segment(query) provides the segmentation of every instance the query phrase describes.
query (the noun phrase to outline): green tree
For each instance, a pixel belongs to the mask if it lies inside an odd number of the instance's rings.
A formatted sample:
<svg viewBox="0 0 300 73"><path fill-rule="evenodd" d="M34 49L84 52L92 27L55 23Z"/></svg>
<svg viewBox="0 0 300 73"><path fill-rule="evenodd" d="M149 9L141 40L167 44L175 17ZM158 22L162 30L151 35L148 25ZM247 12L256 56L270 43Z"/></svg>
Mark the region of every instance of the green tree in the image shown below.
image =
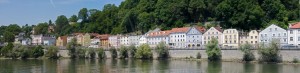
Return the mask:
<svg viewBox="0 0 300 73"><path fill-rule="evenodd" d="M83 8L79 11L78 16L78 18L82 20L82 22L86 22L88 18L88 9L87 8Z"/></svg>
<svg viewBox="0 0 300 73"><path fill-rule="evenodd" d="M94 48L88 48L88 56L90 59L94 59L96 56L96 52Z"/></svg>
<svg viewBox="0 0 300 73"><path fill-rule="evenodd" d="M278 43L275 42L279 42L277 40L273 40L269 45L265 46L266 45L261 45L261 47L259 47L258 52L260 55L260 59L259 60L263 62L280 62L281 60L280 55L279 57L279 52L280 52Z"/></svg>
<svg viewBox="0 0 300 73"><path fill-rule="evenodd" d="M112 60L113 59L118 58L118 54L116 48L112 47L108 50L110 50Z"/></svg>
<svg viewBox="0 0 300 73"><path fill-rule="evenodd" d="M137 49L134 45L130 45L128 48L131 56L133 58L135 55Z"/></svg>
<svg viewBox="0 0 300 73"><path fill-rule="evenodd" d="M30 53L31 57L36 58L40 57L44 55L44 51L42 50L45 49L41 46L36 46L38 47L34 47L31 51Z"/></svg>
<svg viewBox="0 0 300 73"><path fill-rule="evenodd" d="M169 53L169 49L167 47L164 42L160 42L156 47L156 49L155 49L158 54L158 58L162 59L166 59L170 57Z"/></svg>
<svg viewBox="0 0 300 73"><path fill-rule="evenodd" d="M16 35L22 31L20 26L19 26L16 24L11 24L5 28L5 31L8 31L15 35Z"/></svg>
<svg viewBox="0 0 300 73"><path fill-rule="evenodd" d="M119 50L119 55L121 56L118 56L122 59L128 58L128 51L127 47L123 46L121 46L121 48Z"/></svg>
<svg viewBox="0 0 300 73"><path fill-rule="evenodd" d="M15 37L13 33L8 31L4 31L3 35L4 33L3 38L4 42L14 42Z"/></svg>
<svg viewBox="0 0 300 73"><path fill-rule="evenodd" d="M76 58L76 47L78 47L77 42L77 41L74 37L71 41L71 42L68 43L66 48L69 50L69 54L72 59Z"/></svg>
<svg viewBox="0 0 300 73"><path fill-rule="evenodd" d="M140 44L140 48L139 46L136 52L135 57L135 58L140 59L152 59L153 57L153 55L149 45L147 44L142 44L141 46Z"/></svg>
<svg viewBox="0 0 300 73"><path fill-rule="evenodd" d="M9 57L10 57L10 55L14 46L10 41L8 44L1 49L1 52L2 56Z"/></svg>
<svg viewBox="0 0 300 73"><path fill-rule="evenodd" d="M70 33L70 30L66 30L66 28L70 27L69 22L66 16L62 15L61 15L59 16L58 16L55 22L56 24L55 31L58 35L62 35Z"/></svg>
<svg viewBox="0 0 300 73"><path fill-rule="evenodd" d="M251 45L247 43L247 44L242 45L238 48L244 53L243 60L244 61L252 61L256 58L255 57L252 51L251 52L252 46Z"/></svg>
<svg viewBox="0 0 300 73"><path fill-rule="evenodd" d="M59 50L58 47L52 46L50 46L47 50L46 54L44 55L50 59L56 59L60 57L56 54L60 51Z"/></svg>
<svg viewBox="0 0 300 73"><path fill-rule="evenodd" d="M76 52L77 58L82 59L86 58L86 49L84 48L80 48L76 50Z"/></svg>
<svg viewBox="0 0 300 73"><path fill-rule="evenodd" d="M218 46L218 40L214 38L206 45L206 52L209 60L212 61L216 61L220 60L222 55L221 56L221 51L219 47Z"/></svg>
<svg viewBox="0 0 300 73"><path fill-rule="evenodd" d="M72 15L69 19L70 22L77 22L78 21L78 17L76 15Z"/></svg>
<svg viewBox="0 0 300 73"><path fill-rule="evenodd" d="M98 49L98 58L101 59L105 59L106 58L106 54L103 48L99 48L101 49Z"/></svg>
<svg viewBox="0 0 300 73"><path fill-rule="evenodd" d="M46 23L40 23L36 26L34 28L35 34L48 34L48 30L49 24L45 22Z"/></svg>

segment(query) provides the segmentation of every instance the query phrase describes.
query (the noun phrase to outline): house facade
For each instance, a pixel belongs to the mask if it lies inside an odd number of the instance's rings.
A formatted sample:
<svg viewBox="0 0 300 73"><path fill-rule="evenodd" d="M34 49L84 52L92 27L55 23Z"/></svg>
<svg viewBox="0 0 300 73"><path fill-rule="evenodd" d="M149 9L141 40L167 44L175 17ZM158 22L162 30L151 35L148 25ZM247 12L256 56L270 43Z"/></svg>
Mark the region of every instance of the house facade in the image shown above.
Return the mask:
<svg viewBox="0 0 300 73"><path fill-rule="evenodd" d="M102 35L98 35L99 38L100 36L100 47L107 48L109 47L109 40L108 42L109 35L108 34L104 34Z"/></svg>
<svg viewBox="0 0 300 73"><path fill-rule="evenodd" d="M136 35L132 35L134 36L129 36L128 39L128 43L129 41L128 46L135 45L133 46L138 46L139 42L139 38L142 36Z"/></svg>
<svg viewBox="0 0 300 73"><path fill-rule="evenodd" d="M123 36L120 36L120 45L125 46L129 46L129 36L125 35L121 35Z"/></svg>
<svg viewBox="0 0 300 73"><path fill-rule="evenodd" d="M43 35L42 39L43 43L43 45L49 46L53 46L56 45L56 40L55 36L51 35Z"/></svg>
<svg viewBox="0 0 300 73"><path fill-rule="evenodd" d="M138 45L147 44L147 39L145 35L143 35L139 38L139 42Z"/></svg>
<svg viewBox="0 0 300 73"><path fill-rule="evenodd" d="M222 31L221 27L212 27L209 29L204 33L202 38L202 42L204 46L208 44L211 40L213 38L217 39L218 40L218 44L221 45L223 44L223 35L222 37L223 33L223 29Z"/></svg>
<svg viewBox="0 0 300 73"><path fill-rule="evenodd" d="M288 35L286 30L273 24L269 26L263 30L259 33L259 43L262 44L268 44L272 42L272 41L276 41L280 43L277 43L281 45L281 46L283 45L287 45L288 41Z"/></svg>
<svg viewBox="0 0 300 73"><path fill-rule="evenodd" d="M61 36L57 38L56 42L56 46L66 46L67 44L67 36Z"/></svg>
<svg viewBox="0 0 300 73"><path fill-rule="evenodd" d="M109 36L109 46L112 47L116 47L116 48L121 46L120 43L120 35L112 35L114 36Z"/></svg>
<svg viewBox="0 0 300 73"><path fill-rule="evenodd" d="M170 33L169 38L170 36L170 41L169 46L172 48L186 48L187 47L186 43L187 39L186 41L187 35L188 34L186 34L191 27L184 27L182 28L173 28Z"/></svg>
<svg viewBox="0 0 300 73"><path fill-rule="evenodd" d="M239 34L238 30L234 29L227 29L223 31L223 36L221 37L224 37L223 42L223 47L226 48L238 48L239 46Z"/></svg>
<svg viewBox="0 0 300 73"><path fill-rule="evenodd" d="M146 38L147 42L147 45L148 43L150 47L156 47L160 42L164 42L166 45L169 44L169 34L172 32L169 30L165 31L163 31L153 32L149 33Z"/></svg>
<svg viewBox="0 0 300 73"><path fill-rule="evenodd" d="M201 48L199 47L203 46L202 39L204 31L205 33L205 28L203 27L198 26L194 26L192 27L187 31L186 36L187 36L186 39L186 44L187 48Z"/></svg>
<svg viewBox="0 0 300 73"><path fill-rule="evenodd" d="M100 48L100 37L94 37L93 39L92 37L89 47L94 48Z"/></svg>
<svg viewBox="0 0 300 73"><path fill-rule="evenodd" d="M290 24L288 30L287 34L288 32L288 44L294 46L300 46L300 22L292 24Z"/></svg>
<svg viewBox="0 0 300 73"><path fill-rule="evenodd" d="M41 34L39 35L31 35L32 41L32 45L43 45L43 35Z"/></svg>

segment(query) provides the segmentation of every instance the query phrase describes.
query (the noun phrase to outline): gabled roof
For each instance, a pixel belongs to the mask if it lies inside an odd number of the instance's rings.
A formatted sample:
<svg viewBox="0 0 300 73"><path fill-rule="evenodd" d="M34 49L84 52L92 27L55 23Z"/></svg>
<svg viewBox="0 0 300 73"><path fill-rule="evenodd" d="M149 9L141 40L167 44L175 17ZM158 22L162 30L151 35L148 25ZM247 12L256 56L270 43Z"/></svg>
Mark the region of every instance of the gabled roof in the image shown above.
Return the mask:
<svg viewBox="0 0 300 73"><path fill-rule="evenodd" d="M195 26L196 29L202 33L204 33L206 30L204 27L200 26Z"/></svg>
<svg viewBox="0 0 300 73"><path fill-rule="evenodd" d="M183 33L181 32L185 33L189 31L190 27L184 27L180 28L172 28L171 33Z"/></svg>
<svg viewBox="0 0 300 73"><path fill-rule="evenodd" d="M293 24L292 24L288 27L291 29L299 29L300 27L300 22L298 22Z"/></svg>
<svg viewBox="0 0 300 73"><path fill-rule="evenodd" d="M223 32L223 29L219 26L215 27L214 28L220 32Z"/></svg>
<svg viewBox="0 0 300 73"><path fill-rule="evenodd" d="M165 30L167 31L163 31L153 32L149 33L148 37L152 37L163 36L168 36L171 32L171 30Z"/></svg>
<svg viewBox="0 0 300 73"><path fill-rule="evenodd" d="M100 38L100 40L107 40L109 38L109 34L104 34L96 36L96 37Z"/></svg>

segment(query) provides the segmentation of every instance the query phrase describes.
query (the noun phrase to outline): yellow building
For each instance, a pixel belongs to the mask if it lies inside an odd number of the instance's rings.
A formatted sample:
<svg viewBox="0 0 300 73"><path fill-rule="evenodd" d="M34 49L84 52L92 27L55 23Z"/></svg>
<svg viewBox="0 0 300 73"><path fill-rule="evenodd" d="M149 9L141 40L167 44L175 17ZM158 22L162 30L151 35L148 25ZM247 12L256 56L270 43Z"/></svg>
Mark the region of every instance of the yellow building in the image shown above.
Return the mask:
<svg viewBox="0 0 300 73"><path fill-rule="evenodd" d="M61 36L57 38L56 42L56 46L66 46L67 44L67 36Z"/></svg>
<svg viewBox="0 0 300 73"><path fill-rule="evenodd" d="M239 32L235 29L227 29L223 31L223 38L224 36L223 43L223 47L228 48L238 48L239 44Z"/></svg>
<svg viewBox="0 0 300 73"><path fill-rule="evenodd" d="M256 30L251 30L250 32L242 34L244 35L242 36L240 36L240 42L241 46L243 44L245 44L247 43L253 45L254 47L258 46L258 38L259 32Z"/></svg>
<svg viewBox="0 0 300 73"><path fill-rule="evenodd" d="M104 48L108 48L109 46L109 41L108 40L109 34L105 34L97 36L100 37L100 46Z"/></svg>

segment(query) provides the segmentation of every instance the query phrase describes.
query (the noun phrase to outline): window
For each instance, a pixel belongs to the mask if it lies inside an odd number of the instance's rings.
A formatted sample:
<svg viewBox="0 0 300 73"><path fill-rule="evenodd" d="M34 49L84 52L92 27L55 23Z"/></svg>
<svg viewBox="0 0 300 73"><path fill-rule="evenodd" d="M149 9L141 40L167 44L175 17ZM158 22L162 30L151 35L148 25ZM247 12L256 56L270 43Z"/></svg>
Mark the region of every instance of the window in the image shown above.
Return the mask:
<svg viewBox="0 0 300 73"><path fill-rule="evenodd" d="M275 37L275 34L273 34L273 37Z"/></svg>
<svg viewBox="0 0 300 73"><path fill-rule="evenodd" d="M277 28L275 28L275 31L277 31Z"/></svg>
<svg viewBox="0 0 300 73"><path fill-rule="evenodd" d="M300 37L298 37L298 41L300 41Z"/></svg>
<svg viewBox="0 0 300 73"><path fill-rule="evenodd" d="M290 41L293 41L293 37L290 37Z"/></svg>
<svg viewBox="0 0 300 73"><path fill-rule="evenodd" d="M293 34L293 32L294 31L290 30L290 34Z"/></svg>
<svg viewBox="0 0 300 73"><path fill-rule="evenodd" d="M251 39L253 39L253 36L251 36Z"/></svg>
<svg viewBox="0 0 300 73"><path fill-rule="evenodd" d="M298 29L298 33L300 33L300 29Z"/></svg>
<svg viewBox="0 0 300 73"><path fill-rule="evenodd" d="M272 30L272 28L270 28L270 33Z"/></svg>
<svg viewBox="0 0 300 73"><path fill-rule="evenodd" d="M255 36L255 39L257 39L257 36Z"/></svg>
<svg viewBox="0 0 300 73"><path fill-rule="evenodd" d="M284 33L284 36L286 36L286 33Z"/></svg>

